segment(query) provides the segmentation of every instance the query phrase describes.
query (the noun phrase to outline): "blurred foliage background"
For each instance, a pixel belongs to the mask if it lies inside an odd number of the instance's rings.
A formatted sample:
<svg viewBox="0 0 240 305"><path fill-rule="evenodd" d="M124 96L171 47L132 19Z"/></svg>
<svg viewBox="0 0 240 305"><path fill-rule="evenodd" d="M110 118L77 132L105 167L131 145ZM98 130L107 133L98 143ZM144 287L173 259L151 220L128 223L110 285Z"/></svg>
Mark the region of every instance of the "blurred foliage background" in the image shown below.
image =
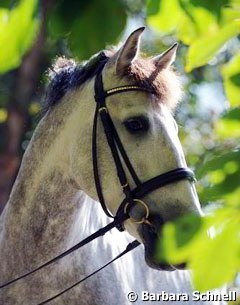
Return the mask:
<svg viewBox="0 0 240 305"><path fill-rule="evenodd" d="M189 164L196 172L198 180L197 187L201 202L205 207L207 215L203 220L190 219L191 228L194 221L195 234L191 234L188 218L177 223L166 226L165 234L168 238L163 253L167 253L164 259L176 262L187 260L193 271L196 288L204 290L217 287L226 282L234 282L240 265L240 146L239 142L240 136L240 0L87 0L0 0L0 182L0 212L6 203L24 152L27 147L33 131L41 116L41 103L47 81L46 72L55 58L60 55L85 60L108 45L116 44L133 30L142 25L147 27L143 37L142 48L147 55L155 55L163 51L172 43L176 41L180 42L176 67L181 74L186 94L183 101L176 114L180 127L180 136ZM206 237L206 230L213 227L215 231L214 237L210 238Z"/></svg>

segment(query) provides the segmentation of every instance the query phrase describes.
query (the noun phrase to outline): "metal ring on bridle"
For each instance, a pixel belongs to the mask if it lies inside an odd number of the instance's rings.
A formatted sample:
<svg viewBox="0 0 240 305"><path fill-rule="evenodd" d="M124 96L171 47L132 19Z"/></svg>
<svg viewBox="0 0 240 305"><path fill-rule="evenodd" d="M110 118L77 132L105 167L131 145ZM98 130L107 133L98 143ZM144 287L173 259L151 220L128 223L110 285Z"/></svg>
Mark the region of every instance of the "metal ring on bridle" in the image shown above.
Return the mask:
<svg viewBox="0 0 240 305"><path fill-rule="evenodd" d="M135 219L130 216L129 220L130 219L133 222L137 224L140 224L145 222L149 216L149 209L146 203L139 199L133 199L133 201L140 204L144 207L146 211L146 215L139 220L137 219ZM129 203L127 203L124 208L124 212L126 215L127 211L127 207L129 206Z"/></svg>
<svg viewBox="0 0 240 305"><path fill-rule="evenodd" d="M99 113L102 111L108 112L107 108L105 107L101 107L98 109Z"/></svg>

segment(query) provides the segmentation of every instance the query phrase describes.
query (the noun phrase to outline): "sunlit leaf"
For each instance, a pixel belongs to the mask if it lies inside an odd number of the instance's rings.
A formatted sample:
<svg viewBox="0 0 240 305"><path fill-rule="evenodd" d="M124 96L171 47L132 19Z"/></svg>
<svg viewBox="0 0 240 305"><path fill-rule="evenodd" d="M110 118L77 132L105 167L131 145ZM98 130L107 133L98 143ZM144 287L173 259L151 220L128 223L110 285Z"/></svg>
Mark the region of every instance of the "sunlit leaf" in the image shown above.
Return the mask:
<svg viewBox="0 0 240 305"><path fill-rule="evenodd" d="M224 86L227 96L232 107L239 106L240 106L240 52L239 54L232 58L232 60L230 61L222 67L222 74L224 82Z"/></svg>
<svg viewBox="0 0 240 305"><path fill-rule="evenodd" d="M225 120L221 120L221 119L215 123L215 130L218 135L222 138L236 138L240 139L240 121Z"/></svg>
<svg viewBox="0 0 240 305"><path fill-rule="evenodd" d="M164 33L173 32L177 37L181 41L188 45L201 38L215 35L222 26L231 22L239 17L239 13L237 9L226 5L228 5L230 0L222 0L206 1L201 0L197 1L193 0L184 1L180 0L174 0L170 1L166 0L160 0L158 4L156 0L148 0L148 10L147 8L148 17L147 21L150 26ZM224 23L222 20L228 20Z"/></svg>
<svg viewBox="0 0 240 305"><path fill-rule="evenodd" d="M223 25L233 21L234 20L236 20L240 18L240 4L232 3L228 6L224 7L223 11L222 9L221 24ZM233 2L232 0L231 2Z"/></svg>
<svg viewBox="0 0 240 305"><path fill-rule="evenodd" d="M186 262L188 267L193 273L194 287L199 290L203 291L218 287L233 279L240 266L240 260L239 256L240 246L239 226L240 216L236 209L230 208L223 208L215 210L211 215L202 218L201 222L193 218L186 221L184 218L181 222L175 221L164 226L161 243L161 245L158 249L158 257L160 261L162 260L169 263L176 264ZM186 234L190 237L185 238L186 231L185 222L187 223L187 228L191 233ZM180 238L181 234L184 237Z"/></svg>
<svg viewBox="0 0 240 305"><path fill-rule="evenodd" d="M236 6L234 7L239 8L240 4L240 0L232 0L230 1L231 5L232 6Z"/></svg>
<svg viewBox="0 0 240 305"><path fill-rule="evenodd" d="M224 138L228 139L229 138L235 138L240 139L240 107L236 108L231 109L218 120L215 124L214 129L216 133L219 137L224 139Z"/></svg>
<svg viewBox="0 0 240 305"><path fill-rule="evenodd" d="M209 160L203 164L201 166L196 172L198 178L201 178L209 173L209 172L221 169L223 169L225 164L226 164L229 162L233 162L238 165L239 165L240 168L240 150L238 149L236 149L236 150L228 152L222 155L218 156L216 156L210 160Z"/></svg>
<svg viewBox="0 0 240 305"><path fill-rule="evenodd" d="M207 178L208 183L205 187L201 189L201 201L205 202L218 200L222 200L225 204L225 205L240 206L240 201L237 197L240 187L240 150L236 150L224 154L220 156L213 158L202 165L197 171L197 176Z"/></svg>
<svg viewBox="0 0 240 305"><path fill-rule="evenodd" d="M159 241L156 258L160 261L169 262L175 264L180 264L189 261L189 259L193 253L193 251L197 250L194 246L198 236L199 232L202 232L201 227L202 223L202 219L198 215L194 214L188 214L177 219L164 225L162 233L162 237Z"/></svg>
<svg viewBox="0 0 240 305"><path fill-rule="evenodd" d="M185 6L181 6L185 9L185 14L182 18L180 23L177 28L176 33L179 39L188 45L193 43L201 37L206 37L206 35L211 35L216 34L219 28L216 16L207 10L201 7L195 6L197 7L191 6L186 2ZM205 32L208 28L207 33Z"/></svg>
<svg viewBox="0 0 240 305"><path fill-rule="evenodd" d="M160 31L163 32L169 32L175 30L180 23L181 19L184 15L184 14L183 10L182 10L178 0L170 0L172 1L164 0L160 0L159 3L158 12L154 15L152 15L152 11L151 10L151 14L148 18L148 24L155 29ZM155 8L155 13L156 11L156 6Z"/></svg>
<svg viewBox="0 0 240 305"><path fill-rule="evenodd" d="M220 199L224 199L225 196L232 193L239 188L240 175L240 171L234 172L236 173L228 174L224 173L224 171L217 172L221 174L221 176L225 174L224 179L217 183L213 184L208 187L205 188L203 193L202 196L202 200L207 201L215 201ZM208 175L209 177L209 182L213 181L217 178L212 179L212 173Z"/></svg>
<svg viewBox="0 0 240 305"><path fill-rule="evenodd" d="M227 194L224 194L224 202L226 206L231 206L239 209L240 205L240 185L238 188L233 191L235 192L231 192Z"/></svg>
<svg viewBox="0 0 240 305"><path fill-rule="evenodd" d="M37 1L35 0L22 0L15 8L11 10L0 8L0 46L1 44L0 53L0 73L4 73L9 70L15 68L20 65L22 57L30 47L33 42L37 32L39 24L37 20L34 17Z"/></svg>
<svg viewBox="0 0 240 305"><path fill-rule="evenodd" d="M194 2L188 1L184 1L174 0L170 1L166 0L159 1L158 12L156 7L155 1L150 1L151 5L155 4L154 9L151 9L151 14L148 18L148 22L150 26L164 33L173 32L174 31L178 38L186 44L192 43L196 38L206 34L206 28L208 29L208 33L218 30L218 26L215 14L213 14L199 3L199 5ZM153 16L153 10L156 13Z"/></svg>
<svg viewBox="0 0 240 305"><path fill-rule="evenodd" d="M240 216L234 209L231 214L231 215L223 213L224 219L220 216L218 220L218 212L214 216L215 224L213 231L214 232L213 237L206 240L205 243L201 242L201 247L200 251L196 252L194 258L190 260L189 266L193 273L193 279L195 288L201 291L205 291L211 289L219 287L228 282L232 281L240 266L239 253L240 249L239 226Z"/></svg>
<svg viewBox="0 0 240 305"><path fill-rule="evenodd" d="M188 51L186 63L186 71L190 71L197 67L207 64L216 54L223 45L231 38L239 34L240 32L240 20L235 20L229 24L225 25L214 34L212 35L207 35L196 40L190 47Z"/></svg>
<svg viewBox="0 0 240 305"><path fill-rule="evenodd" d="M4 123L7 119L7 110L2 108L0 108L0 123Z"/></svg>
<svg viewBox="0 0 240 305"><path fill-rule="evenodd" d="M210 0L212 1L206 0L189 0L189 2L193 5L198 7L202 7L207 10L212 14L218 16L216 17L220 17L222 9L225 6L230 5L230 0Z"/></svg>

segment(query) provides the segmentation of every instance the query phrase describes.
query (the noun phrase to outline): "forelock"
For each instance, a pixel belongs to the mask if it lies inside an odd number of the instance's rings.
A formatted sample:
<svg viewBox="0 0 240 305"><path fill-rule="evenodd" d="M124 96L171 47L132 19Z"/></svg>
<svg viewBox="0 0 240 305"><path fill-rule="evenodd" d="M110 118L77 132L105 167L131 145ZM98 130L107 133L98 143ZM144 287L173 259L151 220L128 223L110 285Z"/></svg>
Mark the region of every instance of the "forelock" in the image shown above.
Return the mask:
<svg viewBox="0 0 240 305"><path fill-rule="evenodd" d="M50 81L46 91L43 109L44 114L49 109L60 102L63 96L70 90L80 87L85 82L95 76L99 72L109 59L110 59L116 54L116 50L111 49L107 51L103 51L92 57L89 61L78 64L77 62L72 59L66 59L65 57L61 57L56 60L53 66L48 73ZM181 98L182 94L181 85L179 76L172 68L162 69L156 66L152 59L140 57L134 61L125 72L125 77L129 79L130 82L143 87L150 91L153 91L157 97L155 100L159 103L166 104L171 110L174 109Z"/></svg>

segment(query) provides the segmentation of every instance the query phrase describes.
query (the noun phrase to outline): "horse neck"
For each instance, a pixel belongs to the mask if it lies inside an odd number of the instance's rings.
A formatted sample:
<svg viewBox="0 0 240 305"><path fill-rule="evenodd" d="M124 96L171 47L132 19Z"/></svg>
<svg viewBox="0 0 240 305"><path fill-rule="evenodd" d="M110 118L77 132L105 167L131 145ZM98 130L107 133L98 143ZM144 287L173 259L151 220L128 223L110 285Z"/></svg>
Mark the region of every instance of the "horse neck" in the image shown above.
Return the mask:
<svg viewBox="0 0 240 305"><path fill-rule="evenodd" d="M31 175L27 177L23 177L22 171L27 171L27 167L23 166L15 185L9 201L3 213L3 218L4 228L2 232L2 251L6 252L6 256L13 255L11 261L15 262L17 267L20 261L25 257L29 258L23 263L26 267L46 260L49 256L62 250L71 229L77 210L79 207L76 189L71 184L56 168L52 168L49 172L49 176L44 176L38 179L36 175ZM8 251L13 248L15 251Z"/></svg>
<svg viewBox="0 0 240 305"><path fill-rule="evenodd" d="M22 267L26 268L38 265L40 261L43 262L65 250L68 247L70 235L74 239L72 232L81 209L81 203L86 199L83 194L79 197L79 187L72 178L68 149L69 145L68 141L72 133L70 121L72 113L76 111L71 106L71 98L69 98L69 105L62 104L43 118L36 130L22 161L21 167L12 191L7 205L1 217L2 229L0 226L0 251L5 257L9 257L8 264L15 264L9 269L18 269Z"/></svg>

